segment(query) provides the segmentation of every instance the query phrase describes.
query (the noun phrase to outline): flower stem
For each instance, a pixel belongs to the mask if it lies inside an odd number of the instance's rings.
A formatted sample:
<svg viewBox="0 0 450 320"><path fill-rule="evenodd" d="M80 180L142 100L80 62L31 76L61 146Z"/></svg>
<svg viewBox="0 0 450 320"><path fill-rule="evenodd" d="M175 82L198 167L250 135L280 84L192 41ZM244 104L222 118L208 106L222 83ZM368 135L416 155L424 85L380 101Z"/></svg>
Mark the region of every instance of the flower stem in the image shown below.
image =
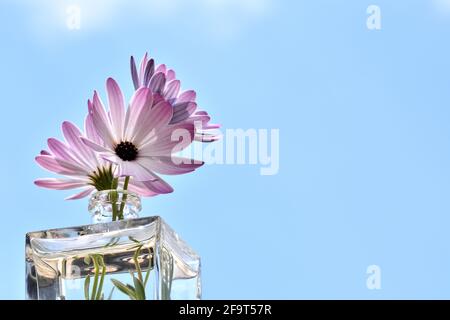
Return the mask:
<svg viewBox="0 0 450 320"><path fill-rule="evenodd" d="M106 266L104 262L103 256L99 255L98 258L98 262L101 268L102 268L100 280L99 284L97 289L96 300L103 300L103 285L106 272Z"/></svg>
<svg viewBox="0 0 450 320"><path fill-rule="evenodd" d="M121 201L121 204L119 214L119 220L125 219L124 218L123 213L125 205L127 198L127 193L123 193ZM125 191L128 189L129 179L130 181L130 176L126 176L124 182L123 191Z"/></svg>
<svg viewBox="0 0 450 320"><path fill-rule="evenodd" d="M92 258L94 265L95 274L94 275L94 282L91 295L91 300L95 300L96 299L97 287L98 285L99 271L100 273L99 266L96 255L95 257L94 255Z"/></svg>
<svg viewBox="0 0 450 320"><path fill-rule="evenodd" d="M111 203L112 205L112 211L113 217L112 215L112 220L115 221L119 218L120 220L120 216L118 216L117 209L117 204L118 194L116 188L117 190L118 184L118 178L114 178L116 179L113 179L111 189L113 189L114 190L110 192Z"/></svg>

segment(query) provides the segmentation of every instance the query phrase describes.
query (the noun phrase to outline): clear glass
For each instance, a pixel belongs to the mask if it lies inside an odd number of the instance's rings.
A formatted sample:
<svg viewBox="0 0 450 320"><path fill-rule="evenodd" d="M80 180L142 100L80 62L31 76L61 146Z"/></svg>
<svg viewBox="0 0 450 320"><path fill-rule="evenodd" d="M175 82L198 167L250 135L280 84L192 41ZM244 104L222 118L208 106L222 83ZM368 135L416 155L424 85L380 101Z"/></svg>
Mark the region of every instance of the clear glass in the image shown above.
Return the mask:
<svg viewBox="0 0 450 320"><path fill-rule="evenodd" d="M141 200L139 196L131 192L114 190L105 190L94 193L91 197L89 201L88 209L92 216L92 223L101 223L114 221L113 220L114 213L118 214L122 208L124 220L138 218L141 210Z"/></svg>
<svg viewBox="0 0 450 320"><path fill-rule="evenodd" d="M91 197L89 208L94 221L109 221L82 226L26 233L26 298L43 300L126 299L168 300L173 299L201 299L200 257L158 216L135 219L141 207L139 197L133 194L117 191L119 197L113 196L113 203L108 198L105 192L96 193ZM124 216L127 220L111 221L114 202L119 208L124 203Z"/></svg>

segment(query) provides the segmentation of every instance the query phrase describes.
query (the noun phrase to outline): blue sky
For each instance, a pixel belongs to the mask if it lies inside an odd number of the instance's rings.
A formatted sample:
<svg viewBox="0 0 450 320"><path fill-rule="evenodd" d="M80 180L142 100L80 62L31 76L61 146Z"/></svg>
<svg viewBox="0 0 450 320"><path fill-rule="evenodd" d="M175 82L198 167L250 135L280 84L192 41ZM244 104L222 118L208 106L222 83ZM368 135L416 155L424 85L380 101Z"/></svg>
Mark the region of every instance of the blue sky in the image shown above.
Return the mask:
<svg viewBox="0 0 450 320"><path fill-rule="evenodd" d="M69 120L81 125L86 109L86 101L95 88L104 94L105 79L111 75L121 84L128 97L133 93L127 64L130 54L141 56L145 51L175 69L185 88L196 89L199 103L225 128L280 129L280 169L277 175L261 176L256 165L209 165L190 175L168 178L176 191L172 194L144 200L144 215L160 214L202 255L204 298L266 298L270 299L325 298L389 299L394 298L450 298L450 109L450 46L447 40L450 29L450 0L386 1L340 0L290 1L259 0L231 1L218 0L124 1L81 1L8 0L0 3L0 85L2 96L2 148L0 163L4 173L0 189L3 200L2 230L0 234L1 272L0 299L20 299L24 298L24 234L28 231L90 223L86 201L67 202L62 199L70 193L39 189L32 184L33 180L48 175L34 163L34 156L43 148L48 137L60 137L61 121ZM366 8L374 3L381 9L381 30L368 30ZM381 268L381 290L368 290L366 269L372 264ZM68 30L66 7L74 4L81 8L80 30Z"/></svg>

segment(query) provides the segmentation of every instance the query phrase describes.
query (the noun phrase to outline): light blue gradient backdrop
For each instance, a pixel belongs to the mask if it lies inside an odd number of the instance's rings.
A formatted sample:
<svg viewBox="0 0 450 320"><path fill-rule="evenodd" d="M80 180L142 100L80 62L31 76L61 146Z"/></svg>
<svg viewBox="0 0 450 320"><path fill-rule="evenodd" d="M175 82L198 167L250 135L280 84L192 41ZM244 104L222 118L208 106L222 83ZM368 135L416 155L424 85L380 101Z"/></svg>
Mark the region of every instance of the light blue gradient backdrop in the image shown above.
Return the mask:
<svg viewBox="0 0 450 320"><path fill-rule="evenodd" d="M60 124L65 119L81 125L86 109L86 100L96 88L105 96L104 80L111 75L121 84L128 97L132 94L127 61L132 53L140 57L146 51L176 70L185 88L194 88L198 93L198 102L225 128L280 128L280 172L274 176L260 176L258 166L207 166L190 175L168 178L176 190L173 194L145 200L145 215L161 214L203 257L204 298L450 298L450 13L439 9L433 1L343 1L266 1L260 6L252 0L243 6L237 1L191 1L179 8L181 1L171 1L175 6L162 6L153 0L149 6L140 1L102 1L89 5L89 1L31 1L1 1L0 8L1 169L0 298L24 298L24 234L28 231L89 223L86 200L66 203L63 198L71 193L39 189L31 181L48 174L34 163L34 156L43 148L48 137L61 137ZM85 17L78 32L66 29L64 6L71 3L80 3ZM382 31L369 31L366 27L366 8L371 4L380 5L382 12ZM382 290L371 291L366 288L366 268L373 263L382 268Z"/></svg>

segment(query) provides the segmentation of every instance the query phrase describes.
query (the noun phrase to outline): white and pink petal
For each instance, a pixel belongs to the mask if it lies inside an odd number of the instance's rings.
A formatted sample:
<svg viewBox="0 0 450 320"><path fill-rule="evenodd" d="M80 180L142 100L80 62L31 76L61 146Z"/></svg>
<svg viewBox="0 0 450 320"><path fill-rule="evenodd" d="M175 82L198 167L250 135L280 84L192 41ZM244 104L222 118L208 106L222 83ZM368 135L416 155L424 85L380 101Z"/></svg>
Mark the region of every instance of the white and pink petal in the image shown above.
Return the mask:
<svg viewBox="0 0 450 320"><path fill-rule="evenodd" d="M104 106L99 97L96 91L95 93L94 91L93 106L91 113L93 121L93 124L96 129L98 136L103 140L104 144L110 148L113 148L114 144L114 134L113 134L109 117L105 110Z"/></svg>
<svg viewBox="0 0 450 320"><path fill-rule="evenodd" d="M141 182L145 185L145 187L154 192L160 194L167 194L173 192L173 188L166 182L162 179L158 177L158 178L152 181L145 181Z"/></svg>
<svg viewBox="0 0 450 320"><path fill-rule="evenodd" d="M138 160L142 165L151 170L158 173L168 175L177 175L189 173L195 170L204 164L204 162L191 159L178 157L174 156L162 156L160 157L142 157Z"/></svg>
<svg viewBox="0 0 450 320"><path fill-rule="evenodd" d="M95 188L91 187L86 189L78 193L73 195L66 198L64 199L67 200L76 200L84 198L88 196L93 192L95 191Z"/></svg>
<svg viewBox="0 0 450 320"><path fill-rule="evenodd" d="M56 159L52 156L44 155L40 155L35 158L36 162L42 167L48 171L60 174L72 176L85 176L86 172L84 169L72 164L60 159Z"/></svg>
<svg viewBox="0 0 450 320"><path fill-rule="evenodd" d="M107 84L106 84L108 96L108 102L110 110L110 116L112 124L114 131L115 141L122 139L123 125L125 115L124 98L119 86L115 80L111 78L107 78Z"/></svg>
<svg viewBox="0 0 450 320"><path fill-rule="evenodd" d="M33 182L37 185L37 186L49 189L62 190L64 190L84 187L88 185L88 181L81 179L66 179L50 178L47 178L43 179L39 179Z"/></svg>
<svg viewBox="0 0 450 320"><path fill-rule="evenodd" d="M141 196L148 197L152 197L157 195L159 194L149 189L141 182L136 181L132 179L131 180L128 187L128 189L129 191L137 194Z"/></svg>

